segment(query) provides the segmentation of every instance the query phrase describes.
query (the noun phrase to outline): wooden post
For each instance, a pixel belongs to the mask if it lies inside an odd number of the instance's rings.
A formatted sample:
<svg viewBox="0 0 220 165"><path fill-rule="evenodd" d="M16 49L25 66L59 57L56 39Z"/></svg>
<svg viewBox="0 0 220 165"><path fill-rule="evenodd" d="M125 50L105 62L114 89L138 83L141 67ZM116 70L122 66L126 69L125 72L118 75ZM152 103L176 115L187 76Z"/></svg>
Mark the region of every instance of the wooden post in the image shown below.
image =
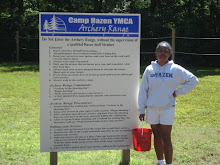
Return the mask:
<svg viewBox="0 0 220 165"><path fill-rule="evenodd" d="M130 149L126 150L122 150L122 160L121 164L124 165L128 165L130 162Z"/></svg>
<svg viewBox="0 0 220 165"><path fill-rule="evenodd" d="M58 160L57 152L50 152L50 165L57 165L57 161L58 163L57 159Z"/></svg>
<svg viewBox="0 0 220 165"><path fill-rule="evenodd" d="M16 42L16 62L19 62L20 61L19 50L19 31L16 31L16 38L15 36Z"/></svg>
<svg viewBox="0 0 220 165"><path fill-rule="evenodd" d="M175 28L172 28L172 42L173 56L173 61L175 61Z"/></svg>

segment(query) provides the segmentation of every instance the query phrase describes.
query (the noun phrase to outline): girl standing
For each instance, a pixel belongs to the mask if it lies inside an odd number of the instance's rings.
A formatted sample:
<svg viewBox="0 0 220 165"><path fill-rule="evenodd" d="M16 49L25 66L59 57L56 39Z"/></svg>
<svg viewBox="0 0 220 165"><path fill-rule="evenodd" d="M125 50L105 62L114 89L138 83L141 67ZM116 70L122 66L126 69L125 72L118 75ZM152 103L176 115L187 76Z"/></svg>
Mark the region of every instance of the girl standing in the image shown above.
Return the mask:
<svg viewBox="0 0 220 165"><path fill-rule="evenodd" d="M179 65L175 64L172 60L172 48L168 42L162 41L157 45L155 53L157 58L156 61L151 62L151 65L147 66L144 72L139 92L138 102L139 106L139 110L140 114L139 119L144 121L145 115L145 109L147 109L146 114L146 122L151 125L151 128L154 135L154 146L158 161L157 165L164 165L164 157L165 155L166 165L171 165L172 163L173 149L171 139L171 132L174 121L176 98L177 96L186 94L196 87L198 80L193 74L185 69Z"/></svg>

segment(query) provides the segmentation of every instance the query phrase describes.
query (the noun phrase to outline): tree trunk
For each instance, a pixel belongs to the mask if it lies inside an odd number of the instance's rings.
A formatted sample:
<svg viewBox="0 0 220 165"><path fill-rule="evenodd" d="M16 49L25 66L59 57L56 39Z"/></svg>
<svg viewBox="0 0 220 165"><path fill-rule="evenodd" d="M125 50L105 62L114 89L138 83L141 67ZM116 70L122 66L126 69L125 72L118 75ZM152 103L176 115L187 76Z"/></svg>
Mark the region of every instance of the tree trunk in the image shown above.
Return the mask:
<svg viewBox="0 0 220 165"><path fill-rule="evenodd" d="M188 2L188 17L191 17L192 10L191 6L192 8L192 1L190 0Z"/></svg>
<svg viewBox="0 0 220 165"><path fill-rule="evenodd" d="M24 10L24 1L23 0L19 0L17 1L18 11L18 16L17 14L18 18L18 30L21 30L23 26L23 22Z"/></svg>
<svg viewBox="0 0 220 165"><path fill-rule="evenodd" d="M132 0L130 4L130 11L131 13L136 11L135 8L135 0Z"/></svg>
<svg viewBox="0 0 220 165"><path fill-rule="evenodd" d="M150 11L151 13L155 13L156 11L157 0L151 0Z"/></svg>
<svg viewBox="0 0 220 165"><path fill-rule="evenodd" d="M94 0L94 12L101 13L102 11L102 0Z"/></svg>

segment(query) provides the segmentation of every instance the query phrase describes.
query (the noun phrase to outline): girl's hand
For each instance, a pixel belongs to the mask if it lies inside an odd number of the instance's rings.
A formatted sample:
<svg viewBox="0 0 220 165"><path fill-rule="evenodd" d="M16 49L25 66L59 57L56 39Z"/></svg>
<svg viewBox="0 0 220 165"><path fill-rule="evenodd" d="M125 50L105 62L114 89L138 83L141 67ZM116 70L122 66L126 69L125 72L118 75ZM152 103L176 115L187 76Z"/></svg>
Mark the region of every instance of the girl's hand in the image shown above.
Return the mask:
<svg viewBox="0 0 220 165"><path fill-rule="evenodd" d="M177 97L177 96L175 92L173 94L174 99L175 98Z"/></svg>
<svg viewBox="0 0 220 165"><path fill-rule="evenodd" d="M141 122L143 120L144 122L145 114L141 114L140 113L139 118Z"/></svg>

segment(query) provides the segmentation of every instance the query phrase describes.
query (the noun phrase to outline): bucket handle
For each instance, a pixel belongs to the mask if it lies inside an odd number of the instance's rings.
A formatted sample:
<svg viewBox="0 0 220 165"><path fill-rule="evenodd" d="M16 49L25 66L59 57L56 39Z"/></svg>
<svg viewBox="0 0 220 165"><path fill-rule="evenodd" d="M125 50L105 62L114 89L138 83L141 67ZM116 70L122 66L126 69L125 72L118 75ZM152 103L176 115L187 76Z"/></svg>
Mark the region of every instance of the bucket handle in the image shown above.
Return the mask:
<svg viewBox="0 0 220 165"><path fill-rule="evenodd" d="M142 121L142 129L141 134L143 137L143 118Z"/></svg>

